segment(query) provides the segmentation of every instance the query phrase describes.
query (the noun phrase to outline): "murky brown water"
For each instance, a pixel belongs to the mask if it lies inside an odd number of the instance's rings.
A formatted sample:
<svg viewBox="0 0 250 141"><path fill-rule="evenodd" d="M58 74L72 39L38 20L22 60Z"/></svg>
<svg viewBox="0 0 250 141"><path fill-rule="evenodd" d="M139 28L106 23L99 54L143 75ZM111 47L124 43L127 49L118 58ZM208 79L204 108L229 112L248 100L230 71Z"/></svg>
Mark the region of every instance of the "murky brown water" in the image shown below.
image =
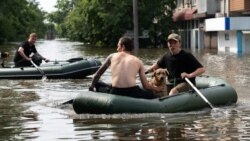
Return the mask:
<svg viewBox="0 0 250 141"><path fill-rule="evenodd" d="M86 79L73 80L69 79L63 80L49 80L44 82L40 80L0 80L0 140L30 140L34 141L63 140L172 140L246 140L250 140L250 98L249 94L250 86L250 54L239 55L230 53L218 53L212 50L199 50L192 53L202 62L206 69L206 75L221 77L231 84L237 90L239 99L236 105L220 108L224 113L216 113L212 112L208 109L186 113L164 114L126 114L104 115L94 115L86 114L76 115L70 105L59 105L62 103L73 98L78 94L87 91L87 86L90 84L91 76ZM56 59L60 60L83 56L90 58L99 58L102 62L107 55L116 49L98 49L88 48L79 43L63 41L41 41L37 43L37 48L41 54L52 60ZM159 56L166 50L164 49L140 49L138 55L144 62L146 67L154 63ZM14 50L15 46L11 45L1 48L14 54ZM109 81L111 71L107 71L101 79Z"/></svg>

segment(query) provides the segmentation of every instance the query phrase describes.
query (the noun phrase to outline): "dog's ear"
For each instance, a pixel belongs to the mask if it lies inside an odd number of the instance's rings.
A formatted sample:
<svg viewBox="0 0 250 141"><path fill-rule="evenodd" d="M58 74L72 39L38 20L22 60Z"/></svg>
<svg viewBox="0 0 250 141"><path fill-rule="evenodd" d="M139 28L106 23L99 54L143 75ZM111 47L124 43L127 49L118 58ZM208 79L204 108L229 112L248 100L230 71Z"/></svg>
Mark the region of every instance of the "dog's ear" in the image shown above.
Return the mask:
<svg viewBox="0 0 250 141"><path fill-rule="evenodd" d="M154 71L152 75L152 78L156 76L156 71Z"/></svg>
<svg viewBox="0 0 250 141"><path fill-rule="evenodd" d="M167 69L164 69L166 73L167 76L169 76L169 73Z"/></svg>
<svg viewBox="0 0 250 141"><path fill-rule="evenodd" d="M153 71L152 78L156 76L156 70L154 68Z"/></svg>

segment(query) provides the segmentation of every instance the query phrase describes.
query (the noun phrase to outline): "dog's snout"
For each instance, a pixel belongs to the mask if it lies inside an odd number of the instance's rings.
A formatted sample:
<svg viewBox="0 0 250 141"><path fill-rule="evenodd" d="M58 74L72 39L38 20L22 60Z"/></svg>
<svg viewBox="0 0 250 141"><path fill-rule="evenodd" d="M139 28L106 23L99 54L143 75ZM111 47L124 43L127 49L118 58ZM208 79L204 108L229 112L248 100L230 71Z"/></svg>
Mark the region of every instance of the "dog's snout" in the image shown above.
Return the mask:
<svg viewBox="0 0 250 141"><path fill-rule="evenodd" d="M165 78L166 77L160 77L160 79L162 82Z"/></svg>

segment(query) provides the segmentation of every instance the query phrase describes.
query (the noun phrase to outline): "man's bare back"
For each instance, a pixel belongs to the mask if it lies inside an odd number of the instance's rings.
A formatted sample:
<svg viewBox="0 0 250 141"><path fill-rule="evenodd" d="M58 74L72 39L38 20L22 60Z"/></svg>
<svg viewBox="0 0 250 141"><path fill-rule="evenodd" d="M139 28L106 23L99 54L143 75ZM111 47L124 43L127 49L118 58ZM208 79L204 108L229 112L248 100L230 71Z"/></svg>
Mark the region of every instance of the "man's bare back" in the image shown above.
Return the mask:
<svg viewBox="0 0 250 141"><path fill-rule="evenodd" d="M120 88L122 88L123 92L127 90L129 90L135 94L132 94L136 97L151 97L151 96L147 94L148 93L142 90L137 86L136 85L136 76L138 73L143 87L145 89L150 89L156 91L161 91L164 89L161 87L157 87L151 86L148 82L145 74L145 70L142 62L140 59L133 55L131 55L131 51L133 50L133 44L132 40L126 37L121 37L117 45L117 53L110 54L102 65L97 71L94 76L90 87L89 88L90 91L93 91L96 83L97 83L101 76L109 67L111 68L112 82L112 86L111 93L113 93L120 94L121 92ZM116 89L120 89L118 93ZM124 95L130 94L126 92L126 94ZM133 88L133 90L130 89Z"/></svg>
<svg viewBox="0 0 250 141"><path fill-rule="evenodd" d="M112 85L113 87L122 88L127 88L136 86L136 76L141 68L142 64L142 63L138 58L134 56L129 53L123 52L117 52L119 53L114 53L111 59L111 63L112 81Z"/></svg>

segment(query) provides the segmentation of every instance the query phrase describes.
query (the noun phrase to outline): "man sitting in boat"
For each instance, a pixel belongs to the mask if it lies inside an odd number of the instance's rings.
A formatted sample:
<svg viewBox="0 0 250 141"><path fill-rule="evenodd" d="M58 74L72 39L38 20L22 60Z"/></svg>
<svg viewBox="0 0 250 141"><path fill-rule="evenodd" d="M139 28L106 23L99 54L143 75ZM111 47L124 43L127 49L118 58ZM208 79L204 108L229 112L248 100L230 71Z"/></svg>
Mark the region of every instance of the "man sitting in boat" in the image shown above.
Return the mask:
<svg viewBox="0 0 250 141"><path fill-rule="evenodd" d="M89 88L90 91L93 91L96 83L97 83L101 76L107 69L110 65L111 69L112 75L112 87L110 93L119 95L135 97L140 98L145 98L149 99L154 98L153 94L147 91L145 91L139 88L139 86L136 86L136 76L138 73L144 89L148 89L156 91L163 91L163 87L155 87L150 85L147 80L145 73L145 70L142 61L133 55L131 53L134 48L132 40L126 37L121 37L119 40L117 47L117 53L114 53L108 56L104 63L98 70L95 74L90 87Z"/></svg>
<svg viewBox="0 0 250 141"><path fill-rule="evenodd" d="M195 84L195 77L205 72L204 68L199 62L192 54L181 49L181 38L182 37L177 34L173 33L168 36L167 41L169 52L165 53L161 58L146 71L146 73L152 72L152 71L157 69L158 68L165 68L168 70L169 74L169 80L173 80L172 82L174 86L170 91L169 95L174 95L180 92L187 91L193 88L186 82L185 82L184 78L189 78L192 83Z"/></svg>
<svg viewBox="0 0 250 141"><path fill-rule="evenodd" d="M46 62L50 61L44 57L37 52L35 45L35 43L37 39L37 34L35 33L31 33L29 37L28 41L23 42L18 48L15 54L14 60L15 66L15 67L19 67L32 66L31 60L32 62L32 59L35 64L39 66L42 62L43 59Z"/></svg>

